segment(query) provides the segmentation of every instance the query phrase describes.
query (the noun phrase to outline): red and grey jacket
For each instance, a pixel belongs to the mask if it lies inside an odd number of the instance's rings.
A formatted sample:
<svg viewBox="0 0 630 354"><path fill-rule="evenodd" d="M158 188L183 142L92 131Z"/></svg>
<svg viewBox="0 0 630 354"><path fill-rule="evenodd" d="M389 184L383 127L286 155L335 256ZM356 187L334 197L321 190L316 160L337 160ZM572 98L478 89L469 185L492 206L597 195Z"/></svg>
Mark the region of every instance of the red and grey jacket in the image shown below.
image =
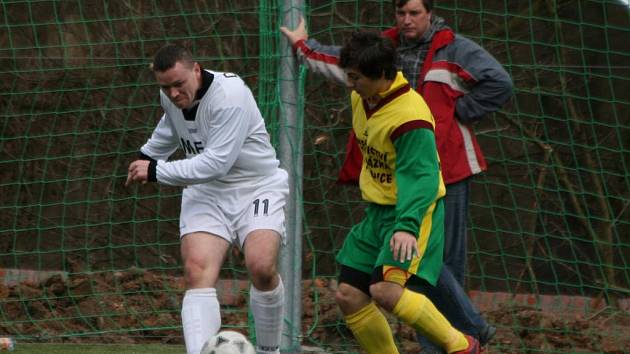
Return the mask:
<svg viewBox="0 0 630 354"><path fill-rule="evenodd" d="M485 170L487 165L476 138L471 124L491 112L498 110L512 96L512 81L501 65L486 51L474 42L464 37L457 35L448 27L435 32L418 78L416 90L422 95L430 108L436 123L435 133L438 152L440 156L443 177L446 184L454 183ZM300 61L316 72L341 83L345 83L345 74L338 66L340 47L322 45L313 39L295 42L294 48ZM358 180L362 157L351 133L348 141L346 158L339 176L339 182L353 183ZM391 38L396 46L400 37L396 27L383 31L383 36Z"/></svg>

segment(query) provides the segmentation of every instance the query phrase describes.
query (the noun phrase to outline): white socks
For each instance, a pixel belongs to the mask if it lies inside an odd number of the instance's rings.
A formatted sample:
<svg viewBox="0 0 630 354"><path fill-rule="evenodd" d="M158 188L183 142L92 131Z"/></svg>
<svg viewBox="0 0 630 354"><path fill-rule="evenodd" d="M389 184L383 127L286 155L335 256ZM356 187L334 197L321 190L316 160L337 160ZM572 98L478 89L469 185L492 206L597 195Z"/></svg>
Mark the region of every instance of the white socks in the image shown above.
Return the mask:
<svg viewBox="0 0 630 354"><path fill-rule="evenodd" d="M221 320L219 303L216 294L215 288L199 288L197 289L191 289L186 291L183 299L181 313L184 336L187 354L199 354L203 345L209 338L217 333L221 326Z"/></svg>
<svg viewBox="0 0 630 354"><path fill-rule="evenodd" d="M254 318L256 333L256 350L258 354L279 353L279 348L281 340L282 332L284 301L284 289L281 277L278 285L274 290L268 291L261 291L252 286L250 288L250 308Z"/></svg>
<svg viewBox="0 0 630 354"><path fill-rule="evenodd" d="M208 339L219 331L221 327L221 319L219 302L214 288L187 289L183 298L181 315L187 354L199 354L203 345ZM255 323L257 345L256 350L258 354L278 353L282 334L284 299L284 287L280 277L279 285L272 291L261 291L252 286L250 288L250 307Z"/></svg>

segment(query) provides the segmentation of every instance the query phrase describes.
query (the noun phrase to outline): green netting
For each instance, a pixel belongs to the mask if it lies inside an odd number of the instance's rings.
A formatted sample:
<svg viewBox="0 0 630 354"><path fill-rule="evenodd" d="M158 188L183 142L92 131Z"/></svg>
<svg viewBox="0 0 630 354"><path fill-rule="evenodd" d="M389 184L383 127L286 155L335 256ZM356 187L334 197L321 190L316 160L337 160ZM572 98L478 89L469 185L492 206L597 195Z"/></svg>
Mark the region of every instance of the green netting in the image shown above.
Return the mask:
<svg viewBox="0 0 630 354"><path fill-rule="evenodd" d="M296 148L279 146L285 132L280 69L284 57L278 28L286 8L278 1L94 1L0 0L0 221L0 335L13 334L19 341L182 342L179 315L182 289L178 234L179 189L161 186L123 187L127 166L160 117L156 86L147 65L154 51L168 40L187 44L205 68L238 72L253 89L278 150ZM515 96L505 108L475 126L490 170L474 179L470 217L468 286L472 298L499 330L490 351L503 353L630 352L630 9L626 1L560 1L438 0L435 10L458 32L482 44L504 65L515 81ZM358 347L345 327L332 296L337 268L333 258L350 226L361 218L364 206L356 189L334 183L343 158L350 117L346 90L307 72L300 81L299 102L303 104L304 171L290 171L302 177L303 253L302 343L340 352L358 352ZM392 24L393 12L389 1L337 1L307 2L304 11L313 37L330 44L339 44L358 28L382 29ZM224 325L253 330L247 315L247 277L238 251L233 251L222 273L221 296ZM393 320L391 325L404 352L414 352L413 333Z"/></svg>

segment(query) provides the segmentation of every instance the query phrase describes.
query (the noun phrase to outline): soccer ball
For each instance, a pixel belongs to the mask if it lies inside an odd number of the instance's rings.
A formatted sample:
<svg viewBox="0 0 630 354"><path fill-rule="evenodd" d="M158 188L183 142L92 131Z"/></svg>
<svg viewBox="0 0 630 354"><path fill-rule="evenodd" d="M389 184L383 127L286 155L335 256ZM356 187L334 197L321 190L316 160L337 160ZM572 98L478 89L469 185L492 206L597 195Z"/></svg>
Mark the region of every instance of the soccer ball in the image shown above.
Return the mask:
<svg viewBox="0 0 630 354"><path fill-rule="evenodd" d="M218 333L206 341L201 350L200 354L256 354L254 347L242 333L226 330Z"/></svg>

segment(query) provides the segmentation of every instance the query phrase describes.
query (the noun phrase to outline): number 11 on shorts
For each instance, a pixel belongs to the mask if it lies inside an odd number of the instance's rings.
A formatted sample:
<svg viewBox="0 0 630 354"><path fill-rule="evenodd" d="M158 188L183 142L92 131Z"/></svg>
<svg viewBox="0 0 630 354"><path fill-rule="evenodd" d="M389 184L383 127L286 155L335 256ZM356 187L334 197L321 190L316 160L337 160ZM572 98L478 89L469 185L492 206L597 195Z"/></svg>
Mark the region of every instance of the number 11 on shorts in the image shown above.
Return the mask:
<svg viewBox="0 0 630 354"><path fill-rule="evenodd" d="M258 217L259 215L259 209L261 201L260 199L257 199L253 201L254 209L254 217ZM264 199L262 200L263 212L263 216L268 216L269 204L269 199Z"/></svg>

